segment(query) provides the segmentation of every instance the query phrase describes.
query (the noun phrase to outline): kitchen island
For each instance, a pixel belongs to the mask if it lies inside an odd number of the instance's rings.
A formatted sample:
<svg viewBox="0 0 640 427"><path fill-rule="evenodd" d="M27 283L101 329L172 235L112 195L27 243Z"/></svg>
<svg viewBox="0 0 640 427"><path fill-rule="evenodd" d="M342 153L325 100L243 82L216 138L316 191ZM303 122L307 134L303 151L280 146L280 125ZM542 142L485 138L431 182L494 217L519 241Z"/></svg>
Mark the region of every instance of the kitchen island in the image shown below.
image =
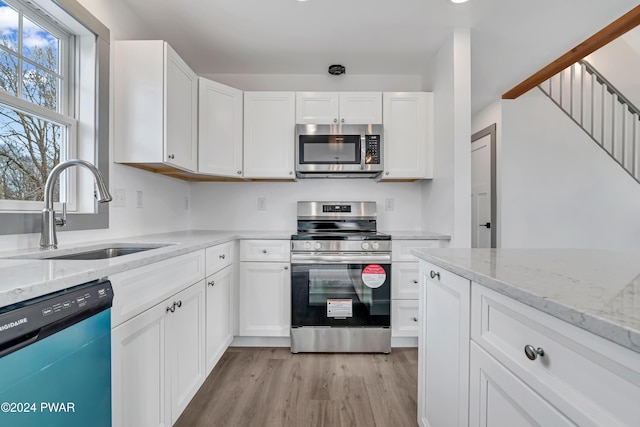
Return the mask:
<svg viewBox="0 0 640 427"><path fill-rule="evenodd" d="M640 310L640 255L588 249L425 249L413 250L420 261L421 292L420 296L419 377L419 424L424 425L439 425L446 420L457 420L447 425L637 425L640 420Z"/></svg>

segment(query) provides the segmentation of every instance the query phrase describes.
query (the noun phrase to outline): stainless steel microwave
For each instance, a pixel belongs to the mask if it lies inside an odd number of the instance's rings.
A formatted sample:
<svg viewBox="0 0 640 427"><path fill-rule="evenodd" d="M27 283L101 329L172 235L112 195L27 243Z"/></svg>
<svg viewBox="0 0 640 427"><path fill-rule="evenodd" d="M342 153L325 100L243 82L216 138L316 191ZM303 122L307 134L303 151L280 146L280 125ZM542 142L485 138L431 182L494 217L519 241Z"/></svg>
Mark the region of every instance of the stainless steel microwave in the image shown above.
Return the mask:
<svg viewBox="0 0 640 427"><path fill-rule="evenodd" d="M296 128L296 176L300 178L372 178L380 175L383 169L383 140L382 125L332 125L298 124Z"/></svg>

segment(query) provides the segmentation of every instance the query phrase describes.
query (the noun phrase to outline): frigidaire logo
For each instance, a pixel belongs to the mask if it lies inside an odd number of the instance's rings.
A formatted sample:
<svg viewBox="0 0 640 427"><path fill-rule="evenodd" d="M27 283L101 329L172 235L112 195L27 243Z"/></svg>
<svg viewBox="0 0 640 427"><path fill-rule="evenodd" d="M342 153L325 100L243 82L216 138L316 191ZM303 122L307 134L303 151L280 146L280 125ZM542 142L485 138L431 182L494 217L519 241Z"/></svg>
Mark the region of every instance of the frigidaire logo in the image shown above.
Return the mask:
<svg viewBox="0 0 640 427"><path fill-rule="evenodd" d="M19 319L17 320L0 326L0 332L16 327L20 325L28 322L28 320L25 316L25 318Z"/></svg>

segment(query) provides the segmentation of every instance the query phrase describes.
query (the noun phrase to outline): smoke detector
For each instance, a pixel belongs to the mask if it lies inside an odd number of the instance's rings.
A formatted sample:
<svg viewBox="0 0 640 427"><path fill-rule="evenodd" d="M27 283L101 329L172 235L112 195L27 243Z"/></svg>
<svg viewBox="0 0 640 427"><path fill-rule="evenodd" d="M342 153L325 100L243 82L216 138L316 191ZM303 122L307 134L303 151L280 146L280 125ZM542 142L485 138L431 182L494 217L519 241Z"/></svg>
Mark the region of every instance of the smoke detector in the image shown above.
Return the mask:
<svg viewBox="0 0 640 427"><path fill-rule="evenodd" d="M341 75L345 73L346 72L346 68L344 66L337 64L329 66L328 70L329 74L334 75Z"/></svg>

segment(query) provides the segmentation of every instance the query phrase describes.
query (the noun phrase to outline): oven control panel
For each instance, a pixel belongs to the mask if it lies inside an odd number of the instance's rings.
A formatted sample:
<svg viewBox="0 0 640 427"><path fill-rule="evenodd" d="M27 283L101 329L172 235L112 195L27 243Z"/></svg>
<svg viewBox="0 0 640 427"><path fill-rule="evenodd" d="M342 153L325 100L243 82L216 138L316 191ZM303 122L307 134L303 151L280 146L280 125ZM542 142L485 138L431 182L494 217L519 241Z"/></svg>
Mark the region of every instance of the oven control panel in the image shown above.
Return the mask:
<svg viewBox="0 0 640 427"><path fill-rule="evenodd" d="M321 240L313 241L291 240L291 250L295 252L329 252L333 253L338 252L391 252L391 240L377 241L373 240L365 241L333 240Z"/></svg>

